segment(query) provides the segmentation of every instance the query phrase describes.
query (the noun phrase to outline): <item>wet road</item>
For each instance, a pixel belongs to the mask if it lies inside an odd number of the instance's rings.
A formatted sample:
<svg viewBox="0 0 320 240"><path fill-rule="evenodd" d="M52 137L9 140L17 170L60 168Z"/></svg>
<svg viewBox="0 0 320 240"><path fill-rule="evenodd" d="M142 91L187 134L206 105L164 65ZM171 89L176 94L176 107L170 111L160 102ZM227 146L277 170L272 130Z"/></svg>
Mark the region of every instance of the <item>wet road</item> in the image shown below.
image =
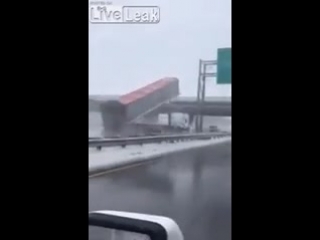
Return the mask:
<svg viewBox="0 0 320 240"><path fill-rule="evenodd" d="M193 240L197 239L206 240L231 240L231 142L220 145L212 146L203 150L185 153L159 160L152 163L128 169L116 171L99 177L89 179L89 210L101 210L105 209L138 212L168 216L174 219L180 227L186 240Z"/></svg>

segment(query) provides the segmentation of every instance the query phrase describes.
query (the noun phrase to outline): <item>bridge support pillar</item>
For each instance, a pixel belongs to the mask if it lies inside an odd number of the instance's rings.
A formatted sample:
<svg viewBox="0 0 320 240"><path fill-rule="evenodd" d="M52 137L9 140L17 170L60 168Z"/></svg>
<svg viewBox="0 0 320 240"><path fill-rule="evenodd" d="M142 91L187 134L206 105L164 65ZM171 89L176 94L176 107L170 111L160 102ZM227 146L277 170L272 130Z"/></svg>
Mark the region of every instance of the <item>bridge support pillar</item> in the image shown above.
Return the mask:
<svg viewBox="0 0 320 240"><path fill-rule="evenodd" d="M171 126L172 126L172 114L170 113L168 113L168 125Z"/></svg>
<svg viewBox="0 0 320 240"><path fill-rule="evenodd" d="M189 124L192 125L194 121L195 115L191 114L189 114Z"/></svg>
<svg viewBox="0 0 320 240"><path fill-rule="evenodd" d="M124 115L116 111L117 110L118 110L117 106L111 106L111 108L108 104L104 103L100 105L100 111L104 129L104 137L111 137L118 136L122 134L125 127L126 120Z"/></svg>

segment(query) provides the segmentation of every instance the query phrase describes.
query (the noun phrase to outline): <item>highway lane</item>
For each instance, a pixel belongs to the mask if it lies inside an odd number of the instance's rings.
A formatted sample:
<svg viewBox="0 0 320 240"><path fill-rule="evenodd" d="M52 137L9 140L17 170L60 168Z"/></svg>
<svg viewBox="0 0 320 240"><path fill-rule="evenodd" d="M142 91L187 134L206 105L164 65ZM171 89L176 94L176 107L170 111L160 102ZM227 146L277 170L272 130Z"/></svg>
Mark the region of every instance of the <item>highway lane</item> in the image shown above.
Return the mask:
<svg viewBox="0 0 320 240"><path fill-rule="evenodd" d="M206 240L231 240L231 142L220 145L212 146L205 149L179 154L152 162L152 163L132 168L111 172L105 175L89 179L89 211L106 209L137 212L162 215L173 218L180 226L186 240L193 240L197 239Z"/></svg>

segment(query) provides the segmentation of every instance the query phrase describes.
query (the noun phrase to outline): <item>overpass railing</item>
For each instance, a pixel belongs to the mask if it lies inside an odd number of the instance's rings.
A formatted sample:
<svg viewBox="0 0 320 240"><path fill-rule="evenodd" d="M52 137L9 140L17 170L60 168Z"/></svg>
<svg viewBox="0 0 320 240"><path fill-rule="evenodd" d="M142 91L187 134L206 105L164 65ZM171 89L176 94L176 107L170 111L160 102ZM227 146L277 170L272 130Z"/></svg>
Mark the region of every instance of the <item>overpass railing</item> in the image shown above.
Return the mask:
<svg viewBox="0 0 320 240"><path fill-rule="evenodd" d="M192 140L205 140L224 137L231 136L231 133L227 132L218 132L214 133L206 133L188 134L166 135L155 136L137 137L122 138L108 139L89 139L89 148L95 148L100 149L104 147L120 146L124 147L128 145L140 145L152 143L170 142L174 142Z"/></svg>

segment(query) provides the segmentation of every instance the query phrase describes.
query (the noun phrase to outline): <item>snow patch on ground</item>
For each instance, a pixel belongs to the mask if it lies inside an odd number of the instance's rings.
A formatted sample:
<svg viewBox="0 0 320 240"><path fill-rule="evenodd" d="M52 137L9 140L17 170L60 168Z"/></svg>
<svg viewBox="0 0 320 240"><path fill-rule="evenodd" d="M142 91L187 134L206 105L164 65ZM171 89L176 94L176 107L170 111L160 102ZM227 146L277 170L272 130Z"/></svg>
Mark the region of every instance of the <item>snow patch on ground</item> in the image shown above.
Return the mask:
<svg viewBox="0 0 320 240"><path fill-rule="evenodd" d="M151 160L155 158L164 156L168 154L180 152L184 151L208 146L225 142L230 141L232 137L225 137L221 138L207 140L199 140L182 142L174 143L166 143L146 144L142 146L132 145L124 148L120 147L110 147L104 148L100 151L94 148L89 148L89 175L97 172L104 171L115 168L123 166L142 162Z"/></svg>

